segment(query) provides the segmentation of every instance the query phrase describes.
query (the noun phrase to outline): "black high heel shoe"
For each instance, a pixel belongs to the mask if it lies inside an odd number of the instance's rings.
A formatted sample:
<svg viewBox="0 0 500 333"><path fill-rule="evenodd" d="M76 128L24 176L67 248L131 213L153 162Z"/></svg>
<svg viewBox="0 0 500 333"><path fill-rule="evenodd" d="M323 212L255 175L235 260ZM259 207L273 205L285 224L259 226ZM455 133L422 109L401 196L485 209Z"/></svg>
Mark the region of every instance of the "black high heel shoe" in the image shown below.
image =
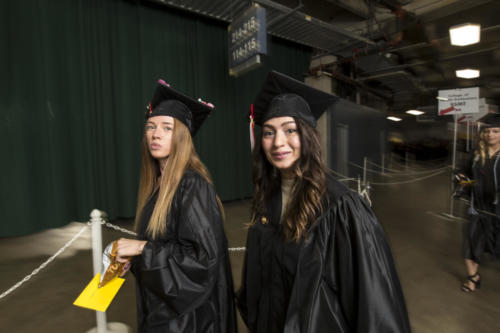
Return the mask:
<svg viewBox="0 0 500 333"><path fill-rule="evenodd" d="M481 285L481 278L478 272L475 273L475 274L468 276L467 277L466 281L463 283L461 287L462 291L469 293L473 292L476 290L480 289ZM472 282L474 286L474 290L469 287L469 282ZM477 281L473 279L477 277Z"/></svg>

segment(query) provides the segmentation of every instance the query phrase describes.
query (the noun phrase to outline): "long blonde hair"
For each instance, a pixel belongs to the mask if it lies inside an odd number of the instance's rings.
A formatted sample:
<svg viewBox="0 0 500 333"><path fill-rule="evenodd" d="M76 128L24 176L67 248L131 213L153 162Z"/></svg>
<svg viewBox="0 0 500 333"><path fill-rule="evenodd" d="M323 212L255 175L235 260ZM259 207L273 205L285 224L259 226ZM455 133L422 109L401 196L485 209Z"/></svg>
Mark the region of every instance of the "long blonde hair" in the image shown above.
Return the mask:
<svg viewBox="0 0 500 333"><path fill-rule="evenodd" d="M174 127L172 136L171 149L163 171L160 176L159 162L152 157L148 148L146 136L142 137L141 168L138 196L138 201L135 220L135 229L138 230L139 225L144 207L148 201L159 188L158 198L147 227L146 232L153 240L165 235L166 229L166 219L169 214L174 196L185 171L189 168L201 175L208 183L213 184L206 166L202 163L197 154L188 128L180 121L174 118ZM224 211L221 203L217 195L216 198L222 218L224 216Z"/></svg>
<svg viewBox="0 0 500 333"><path fill-rule="evenodd" d="M481 165L485 166L484 165L487 157L488 156L487 147L484 137L484 129L480 129L482 130L479 133L479 138L478 142L477 147L474 153L474 160L479 161L481 161Z"/></svg>

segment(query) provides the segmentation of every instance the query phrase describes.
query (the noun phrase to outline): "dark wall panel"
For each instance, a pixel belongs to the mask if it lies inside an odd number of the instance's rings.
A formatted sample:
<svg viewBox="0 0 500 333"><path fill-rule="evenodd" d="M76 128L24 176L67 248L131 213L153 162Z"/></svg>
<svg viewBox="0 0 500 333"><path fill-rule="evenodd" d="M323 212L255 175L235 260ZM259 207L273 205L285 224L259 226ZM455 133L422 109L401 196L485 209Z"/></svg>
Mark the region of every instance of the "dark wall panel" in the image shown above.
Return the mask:
<svg viewBox="0 0 500 333"><path fill-rule="evenodd" d="M225 24L169 8L136 1L112 0L8 0L0 2L0 148L2 159L0 166L0 206L3 216L0 225L0 236L20 235L65 224L73 220L85 221L93 207L107 211L110 217L133 217L135 210L139 163L139 153L145 107L151 97L157 78L163 78L175 88L213 103L217 108L195 139L196 148L213 175L218 193L224 201L251 196L250 158L247 115L249 107L268 71L273 68L300 79L310 61L310 49L276 39L270 39L270 56L266 57L262 67L236 79L228 76L227 53L227 28Z"/></svg>
<svg viewBox="0 0 500 333"><path fill-rule="evenodd" d="M377 164L381 164L381 154L385 151L386 121L384 113L368 107L356 104L342 98L338 103L335 104L330 114L330 136L331 140L330 153L330 165L334 170L339 171L339 163L336 159L342 143L338 141L338 136L335 132L339 125L345 125L348 129L348 148L347 160L348 173L344 176L355 177L363 174L363 170L355 165L363 166L364 157Z"/></svg>

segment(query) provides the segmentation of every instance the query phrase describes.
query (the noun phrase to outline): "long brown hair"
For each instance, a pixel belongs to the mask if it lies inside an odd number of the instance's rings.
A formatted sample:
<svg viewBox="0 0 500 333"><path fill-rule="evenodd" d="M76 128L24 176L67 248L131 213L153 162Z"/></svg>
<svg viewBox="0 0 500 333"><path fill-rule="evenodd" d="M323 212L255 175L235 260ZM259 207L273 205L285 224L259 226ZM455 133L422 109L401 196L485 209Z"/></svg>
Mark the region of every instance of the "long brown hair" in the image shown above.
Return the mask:
<svg viewBox="0 0 500 333"><path fill-rule="evenodd" d="M282 212L281 225L286 239L297 241L304 237L309 226L313 224L319 214L323 212L326 188L326 167L322 157L319 135L317 131L299 118L294 118L296 123L301 145L301 155L294 165L295 180L289 202L284 212ZM251 225L257 223L259 218L266 213L266 202L271 194L275 191L280 190L281 178L278 172L267 159L262 148L260 135L256 142L253 154L253 172L254 194L251 211Z"/></svg>
<svg viewBox="0 0 500 333"><path fill-rule="evenodd" d="M146 231L152 239L156 239L164 235L166 230L166 220L171 208L173 198L185 171L189 168L201 175L205 180L211 184L213 183L206 167L199 158L196 152L191 135L187 127L174 117L174 126L171 145L171 150L164 168L164 172L161 174L159 163L151 155L148 148L146 136L142 137L141 168L138 196L138 201L135 220L135 229L138 230L141 217L144 207L148 201L159 187L158 197ZM223 206L217 196L217 202L222 216L224 216Z"/></svg>

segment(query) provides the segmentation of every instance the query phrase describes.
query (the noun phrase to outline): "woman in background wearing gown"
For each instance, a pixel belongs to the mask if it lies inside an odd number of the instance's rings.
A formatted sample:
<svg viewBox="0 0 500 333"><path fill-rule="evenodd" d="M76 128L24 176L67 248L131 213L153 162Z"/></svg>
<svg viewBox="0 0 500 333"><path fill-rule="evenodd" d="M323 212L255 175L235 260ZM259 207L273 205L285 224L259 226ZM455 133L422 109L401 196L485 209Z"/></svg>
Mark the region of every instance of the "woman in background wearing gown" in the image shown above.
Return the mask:
<svg viewBox="0 0 500 333"><path fill-rule="evenodd" d="M178 92L160 79L146 115L145 131L142 142L142 160L136 220L137 239L120 239L117 244L117 259L123 263L132 256L131 270L136 277L138 332L163 332L231 333L236 331L232 278L229 260L227 242L224 232L222 217L223 211L206 168L196 153L192 138L204 120L213 109L212 105L192 99Z"/></svg>
<svg viewBox="0 0 500 333"><path fill-rule="evenodd" d="M484 253L488 253L500 259L500 213L498 203L499 199L500 155L500 114L491 113L478 120L481 124L480 139L476 149L462 176L465 176L473 180L471 206L469 210L470 220L465 230L464 239L464 256L468 276L462 286L462 290L469 293L481 287L481 277L479 273L479 263Z"/></svg>
<svg viewBox="0 0 500 333"><path fill-rule="evenodd" d="M262 132L253 151L253 169L254 195L241 288L238 293L238 307L251 333L296 332L313 332L404 333L410 330L405 302L389 246L384 233L372 211L361 197L335 180L329 173L322 159L318 134L315 129L316 121L325 110L337 100L335 96L322 92L277 72L271 72L255 101L253 113L256 124L262 126Z"/></svg>

